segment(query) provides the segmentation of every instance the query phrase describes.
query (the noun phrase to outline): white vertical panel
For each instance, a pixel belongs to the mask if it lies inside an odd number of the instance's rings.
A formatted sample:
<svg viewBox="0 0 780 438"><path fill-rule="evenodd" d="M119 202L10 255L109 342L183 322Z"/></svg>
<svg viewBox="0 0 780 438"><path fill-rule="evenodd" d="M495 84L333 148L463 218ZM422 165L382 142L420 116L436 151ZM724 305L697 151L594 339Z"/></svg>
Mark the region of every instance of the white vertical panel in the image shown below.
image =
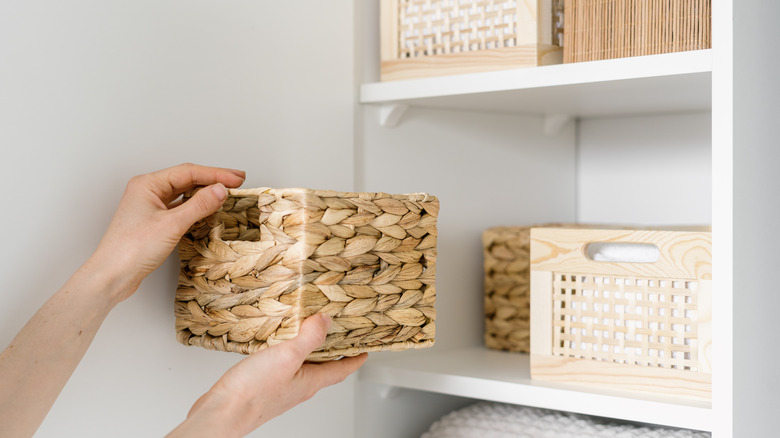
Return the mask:
<svg viewBox="0 0 780 438"><path fill-rule="evenodd" d="M780 215L780 175L778 168L780 153L777 139L779 85L777 79L780 61L775 55L780 44L780 36L772 22L780 15L780 2L750 1L733 1L733 173L733 407L734 437L777 435L780 425L777 409L780 402L780 375L778 371L780 352L772 342L780 304L780 295L772 280L779 262L780 234L776 231L777 219Z"/></svg>
<svg viewBox="0 0 780 438"><path fill-rule="evenodd" d="M733 33L733 5L737 1L727 0L713 0L713 59L712 90L713 176L713 298L712 303L713 325L713 419L713 438L727 438L745 436L734 432L734 335L734 300L738 299L734 285L734 162L734 119L733 52L734 48Z"/></svg>

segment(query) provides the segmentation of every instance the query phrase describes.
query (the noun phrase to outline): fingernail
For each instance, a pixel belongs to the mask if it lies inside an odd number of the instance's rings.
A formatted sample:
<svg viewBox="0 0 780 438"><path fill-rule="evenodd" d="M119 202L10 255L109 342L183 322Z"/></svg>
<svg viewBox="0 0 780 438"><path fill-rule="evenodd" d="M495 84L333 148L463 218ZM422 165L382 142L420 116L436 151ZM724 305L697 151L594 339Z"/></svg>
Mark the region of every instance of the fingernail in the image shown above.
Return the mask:
<svg viewBox="0 0 780 438"><path fill-rule="evenodd" d="M212 191L217 197L220 201L224 201L226 198L228 194L226 187L222 184L220 182L209 187Z"/></svg>
<svg viewBox="0 0 780 438"><path fill-rule="evenodd" d="M329 329L332 323L332 319L326 314L321 313L317 315L321 316L320 317L320 319L324 320L326 323Z"/></svg>

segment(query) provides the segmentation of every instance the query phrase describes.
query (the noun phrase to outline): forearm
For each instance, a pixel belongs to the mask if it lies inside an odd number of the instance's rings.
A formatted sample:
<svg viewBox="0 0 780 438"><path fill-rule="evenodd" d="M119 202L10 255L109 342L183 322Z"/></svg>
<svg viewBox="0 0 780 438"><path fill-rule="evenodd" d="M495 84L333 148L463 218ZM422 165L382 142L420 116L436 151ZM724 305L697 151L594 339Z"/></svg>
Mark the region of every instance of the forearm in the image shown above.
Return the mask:
<svg viewBox="0 0 780 438"><path fill-rule="evenodd" d="M30 436L35 432L90 345L97 331L109 312L129 288L137 286L112 270L105 267L105 263L93 258L83 266L47 301L22 329L8 347L0 355L0 437Z"/></svg>

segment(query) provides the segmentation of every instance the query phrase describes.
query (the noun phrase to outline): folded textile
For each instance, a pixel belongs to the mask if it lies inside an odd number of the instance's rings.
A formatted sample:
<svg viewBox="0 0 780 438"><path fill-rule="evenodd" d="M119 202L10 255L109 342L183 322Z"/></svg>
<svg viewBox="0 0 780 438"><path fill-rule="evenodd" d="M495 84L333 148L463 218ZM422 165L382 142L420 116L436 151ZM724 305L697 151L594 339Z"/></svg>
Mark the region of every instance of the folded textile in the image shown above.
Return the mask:
<svg viewBox="0 0 780 438"><path fill-rule="evenodd" d="M490 402L480 402L448 414L435 422L421 438L641 438L711 438L711 433L690 430L622 423L576 414Z"/></svg>

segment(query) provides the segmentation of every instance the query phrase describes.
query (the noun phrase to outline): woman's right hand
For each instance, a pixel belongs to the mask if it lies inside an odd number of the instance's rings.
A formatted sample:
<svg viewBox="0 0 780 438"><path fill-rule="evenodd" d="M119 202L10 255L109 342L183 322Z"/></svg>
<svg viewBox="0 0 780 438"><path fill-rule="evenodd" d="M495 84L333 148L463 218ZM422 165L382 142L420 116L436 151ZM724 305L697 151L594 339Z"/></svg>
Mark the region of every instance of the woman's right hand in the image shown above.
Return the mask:
<svg viewBox="0 0 780 438"><path fill-rule="evenodd" d="M315 314L304 321L297 337L255 353L240 362L225 373L216 384L193 405L185 421L171 433L168 437L196 437L200 436L243 437L264 423L311 397L322 388L341 382L365 362L367 354L339 360L314 364L305 362L307 356L324 342L330 323L330 318L322 314Z"/></svg>

